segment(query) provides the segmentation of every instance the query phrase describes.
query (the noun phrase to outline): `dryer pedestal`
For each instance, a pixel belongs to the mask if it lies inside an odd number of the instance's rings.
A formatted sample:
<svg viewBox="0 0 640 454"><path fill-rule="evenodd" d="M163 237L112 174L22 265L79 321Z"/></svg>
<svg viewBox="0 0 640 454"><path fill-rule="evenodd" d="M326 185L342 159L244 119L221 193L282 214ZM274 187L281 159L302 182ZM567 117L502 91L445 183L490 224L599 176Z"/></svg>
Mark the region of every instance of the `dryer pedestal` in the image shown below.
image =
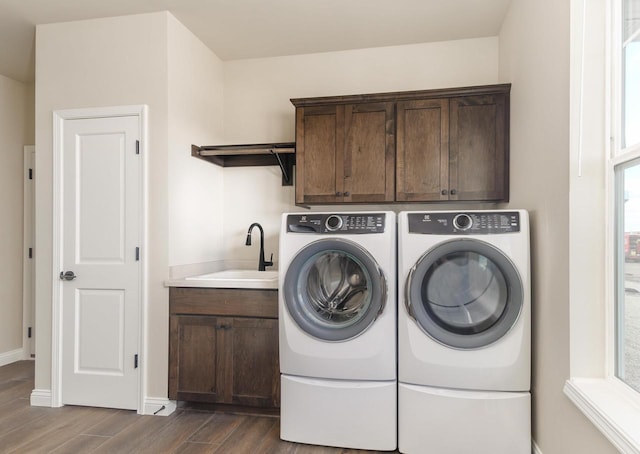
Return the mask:
<svg viewBox="0 0 640 454"><path fill-rule="evenodd" d="M281 439L294 442L337 447L383 451L396 449L397 444L396 421L396 389L397 381L376 381L330 380L281 375Z"/></svg>
<svg viewBox="0 0 640 454"><path fill-rule="evenodd" d="M410 454L435 453L460 454L531 454L530 421L530 392L492 392L444 389L399 383L398 395L399 403L398 428L399 434L399 449L401 453Z"/></svg>

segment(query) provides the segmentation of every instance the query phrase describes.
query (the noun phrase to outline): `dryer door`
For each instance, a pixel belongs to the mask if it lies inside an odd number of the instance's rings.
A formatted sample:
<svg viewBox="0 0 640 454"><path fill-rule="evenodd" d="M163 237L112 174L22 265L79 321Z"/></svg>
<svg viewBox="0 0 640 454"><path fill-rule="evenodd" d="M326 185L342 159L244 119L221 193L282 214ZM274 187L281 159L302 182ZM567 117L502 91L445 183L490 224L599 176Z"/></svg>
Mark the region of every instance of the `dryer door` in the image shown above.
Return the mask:
<svg viewBox="0 0 640 454"><path fill-rule="evenodd" d="M470 349L486 346L502 338L517 321L523 305L523 284L517 269L507 256L489 243L472 239L461 239L441 243L425 253L411 269L406 283L405 304L410 315L424 332L440 343L453 348Z"/></svg>
<svg viewBox="0 0 640 454"><path fill-rule="evenodd" d="M343 341L356 337L367 329L375 320L384 308L387 292L387 284L382 271L370 253L359 245L350 241L341 239L324 239L309 244L298 252L287 269L282 290L286 308L299 327L313 337L327 341Z"/></svg>

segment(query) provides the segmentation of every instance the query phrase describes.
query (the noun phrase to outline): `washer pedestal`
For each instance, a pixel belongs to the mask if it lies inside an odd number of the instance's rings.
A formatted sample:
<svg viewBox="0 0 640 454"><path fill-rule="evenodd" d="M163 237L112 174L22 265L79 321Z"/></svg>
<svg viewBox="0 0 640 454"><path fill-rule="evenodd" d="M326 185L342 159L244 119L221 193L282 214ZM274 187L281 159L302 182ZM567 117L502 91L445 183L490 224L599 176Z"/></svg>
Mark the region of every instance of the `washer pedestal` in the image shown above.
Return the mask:
<svg viewBox="0 0 640 454"><path fill-rule="evenodd" d="M380 450L394 450L397 445L396 422L396 381L367 381L315 379L295 376L281 375L281 439L293 442L358 449Z"/></svg>
<svg viewBox="0 0 640 454"><path fill-rule="evenodd" d="M398 417L399 449L401 453L410 454L436 453L459 454L531 454L530 426L531 418L530 392L490 392L444 389L399 383L398 395L399 413Z"/></svg>

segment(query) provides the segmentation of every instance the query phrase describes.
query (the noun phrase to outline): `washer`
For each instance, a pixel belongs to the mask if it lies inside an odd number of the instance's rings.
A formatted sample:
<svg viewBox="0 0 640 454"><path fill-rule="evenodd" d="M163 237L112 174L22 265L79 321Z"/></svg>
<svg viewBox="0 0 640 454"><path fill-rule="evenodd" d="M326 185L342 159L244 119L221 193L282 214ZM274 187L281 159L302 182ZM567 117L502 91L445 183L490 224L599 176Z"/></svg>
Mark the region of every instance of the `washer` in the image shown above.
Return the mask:
<svg viewBox="0 0 640 454"><path fill-rule="evenodd" d="M399 450L404 453L421 453L425 452L513 454L531 452L530 421L531 300L530 295L530 259L528 214L525 210L400 212L398 219L398 312Z"/></svg>
<svg viewBox="0 0 640 454"><path fill-rule="evenodd" d="M363 212L357 213L285 213L282 218L280 241L279 315L281 388L281 439L303 443L359 449L394 450L397 445L396 268L396 215L392 212Z"/></svg>

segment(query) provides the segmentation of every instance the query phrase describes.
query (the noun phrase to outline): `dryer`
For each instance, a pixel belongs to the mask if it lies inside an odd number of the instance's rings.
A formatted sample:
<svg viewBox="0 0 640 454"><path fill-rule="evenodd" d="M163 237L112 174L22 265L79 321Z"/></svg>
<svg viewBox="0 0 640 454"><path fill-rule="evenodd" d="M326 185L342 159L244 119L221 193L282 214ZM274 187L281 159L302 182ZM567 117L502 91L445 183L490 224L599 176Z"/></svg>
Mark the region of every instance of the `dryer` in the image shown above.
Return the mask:
<svg viewBox="0 0 640 454"><path fill-rule="evenodd" d="M283 215L280 240L279 325L281 384L281 438L288 441L359 449L394 450L397 445L396 276L396 218L393 212L350 213L288 213Z"/></svg>
<svg viewBox="0 0 640 454"><path fill-rule="evenodd" d="M531 334L530 262L528 214L525 210L400 212L398 219L398 312L399 448L402 453L430 452L511 454L530 453L530 364Z"/></svg>

